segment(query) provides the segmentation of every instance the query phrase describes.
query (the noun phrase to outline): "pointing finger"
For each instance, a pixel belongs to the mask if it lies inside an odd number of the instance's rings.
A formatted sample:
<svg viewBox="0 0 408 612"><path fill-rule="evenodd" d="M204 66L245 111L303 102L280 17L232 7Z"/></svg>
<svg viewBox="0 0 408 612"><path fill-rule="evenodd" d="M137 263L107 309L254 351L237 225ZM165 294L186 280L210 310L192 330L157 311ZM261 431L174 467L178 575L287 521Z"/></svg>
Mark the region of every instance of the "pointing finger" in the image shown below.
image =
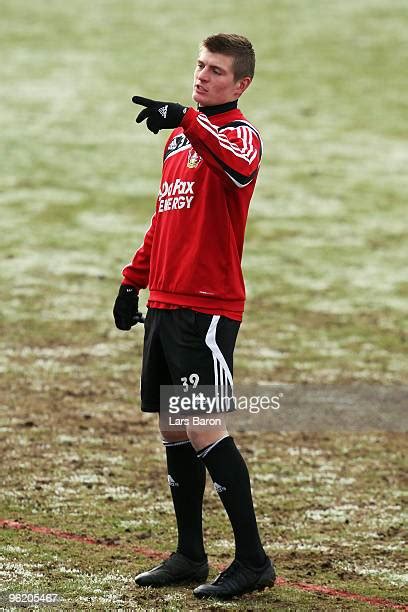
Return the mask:
<svg viewBox="0 0 408 612"><path fill-rule="evenodd" d="M154 100L143 97L137 96L133 96L132 98L132 102L136 104L141 105L146 107L150 107L154 106L157 102Z"/></svg>

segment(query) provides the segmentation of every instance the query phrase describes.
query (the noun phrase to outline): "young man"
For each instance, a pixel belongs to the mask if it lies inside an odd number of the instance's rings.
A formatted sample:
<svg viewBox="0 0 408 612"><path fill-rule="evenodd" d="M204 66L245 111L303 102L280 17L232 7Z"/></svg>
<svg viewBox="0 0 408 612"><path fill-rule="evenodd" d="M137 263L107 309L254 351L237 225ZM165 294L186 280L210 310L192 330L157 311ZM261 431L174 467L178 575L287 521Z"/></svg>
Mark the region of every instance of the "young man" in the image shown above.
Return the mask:
<svg viewBox="0 0 408 612"><path fill-rule="evenodd" d="M244 37L233 34L218 34L203 40L194 75L192 99L198 104L198 110L169 102L156 101L135 96L132 101L144 107L136 119L137 124L146 119L147 128L155 134L162 129L173 129L165 145L162 180L151 225L132 261L122 272L124 279L114 306L115 323L119 329L128 330L139 321L138 304L138 289L149 287L150 292L146 319L141 384L142 412L160 412L160 386L165 385L180 385L192 382L217 388L221 385L232 386L233 352L244 308L245 292L241 262L246 221L262 155L261 136L237 108L238 100L251 83L254 74L255 56L251 43ZM218 425L202 429L189 424L174 429L161 423L160 429L167 456L168 476L178 528L178 548L164 563L137 576L136 583L141 586L166 586L188 581L204 582L208 575L208 564L203 542L202 525L202 504L207 469L229 517L235 538L235 558L231 565L210 584L203 584L194 590L195 596L226 598L274 585L274 569L261 544L254 512L247 466L221 419Z"/></svg>

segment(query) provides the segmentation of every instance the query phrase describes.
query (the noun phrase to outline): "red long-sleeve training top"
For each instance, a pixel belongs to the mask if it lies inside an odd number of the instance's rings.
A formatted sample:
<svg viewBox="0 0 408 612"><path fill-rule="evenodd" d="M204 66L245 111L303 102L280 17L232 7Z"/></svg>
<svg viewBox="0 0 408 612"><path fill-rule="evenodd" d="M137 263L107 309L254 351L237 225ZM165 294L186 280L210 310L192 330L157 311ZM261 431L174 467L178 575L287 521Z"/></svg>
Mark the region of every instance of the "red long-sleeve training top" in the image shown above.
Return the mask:
<svg viewBox="0 0 408 612"><path fill-rule="evenodd" d="M200 109L188 108L181 125L171 133L164 150L162 180L152 221L141 246L136 252L131 262L123 269L124 283L140 288L150 287L148 306L166 308L185 307L211 314L218 314L241 320L245 301L245 289L241 266L245 229L249 205L255 186L262 154L262 142L259 133L246 119L237 107L237 101L220 106Z"/></svg>

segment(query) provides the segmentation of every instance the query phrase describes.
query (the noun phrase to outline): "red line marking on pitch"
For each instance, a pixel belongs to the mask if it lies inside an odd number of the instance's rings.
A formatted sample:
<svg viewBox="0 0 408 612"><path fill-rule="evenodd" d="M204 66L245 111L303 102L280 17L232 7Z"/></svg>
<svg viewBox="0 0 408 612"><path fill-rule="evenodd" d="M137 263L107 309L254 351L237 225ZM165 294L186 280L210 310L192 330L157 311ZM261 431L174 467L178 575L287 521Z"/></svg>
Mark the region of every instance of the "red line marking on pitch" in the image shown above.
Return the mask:
<svg viewBox="0 0 408 612"><path fill-rule="evenodd" d="M278 576L275 584L309 592L361 602L385 608L395 609L408 611L408 605L399 604L390 600L378 597L369 597L325 586L299 582L292 582ZM34 525L14 520L0 519L0 527L7 529L25 530L44 535L50 535L58 538L90 544L109 546L123 546L118 541L101 538L93 538L85 535L75 534L57 529ZM159 560L167 558L168 554L145 547L139 546L131 546L132 551L136 552L146 557ZM218 569L224 569L224 565L218 563L214 565Z"/></svg>
<svg viewBox="0 0 408 612"><path fill-rule="evenodd" d="M19 530L27 530L36 533L55 536L55 537L90 544L109 546L118 546L121 544L114 540L109 540L102 538L93 538L88 536L67 532L53 528L51 528L29 524L18 521L0 519L0 527ZM151 558L164 559L168 555L149 548L136 546L131 546L133 551Z"/></svg>

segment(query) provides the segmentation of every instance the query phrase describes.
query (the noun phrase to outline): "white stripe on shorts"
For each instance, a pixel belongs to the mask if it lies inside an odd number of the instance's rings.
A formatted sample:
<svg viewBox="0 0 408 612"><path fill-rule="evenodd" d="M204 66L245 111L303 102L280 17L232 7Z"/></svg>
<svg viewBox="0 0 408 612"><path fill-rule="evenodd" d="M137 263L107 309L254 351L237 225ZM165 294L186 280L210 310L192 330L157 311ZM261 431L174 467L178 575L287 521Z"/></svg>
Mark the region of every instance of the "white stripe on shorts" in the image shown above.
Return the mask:
<svg viewBox="0 0 408 612"><path fill-rule="evenodd" d="M231 393L233 388L233 379L232 374L224 357L219 347L216 342L216 336L217 326L221 315L213 315L209 328L207 332L205 342L212 352L214 365L214 383L217 396L222 398L228 396L228 384L231 388Z"/></svg>

